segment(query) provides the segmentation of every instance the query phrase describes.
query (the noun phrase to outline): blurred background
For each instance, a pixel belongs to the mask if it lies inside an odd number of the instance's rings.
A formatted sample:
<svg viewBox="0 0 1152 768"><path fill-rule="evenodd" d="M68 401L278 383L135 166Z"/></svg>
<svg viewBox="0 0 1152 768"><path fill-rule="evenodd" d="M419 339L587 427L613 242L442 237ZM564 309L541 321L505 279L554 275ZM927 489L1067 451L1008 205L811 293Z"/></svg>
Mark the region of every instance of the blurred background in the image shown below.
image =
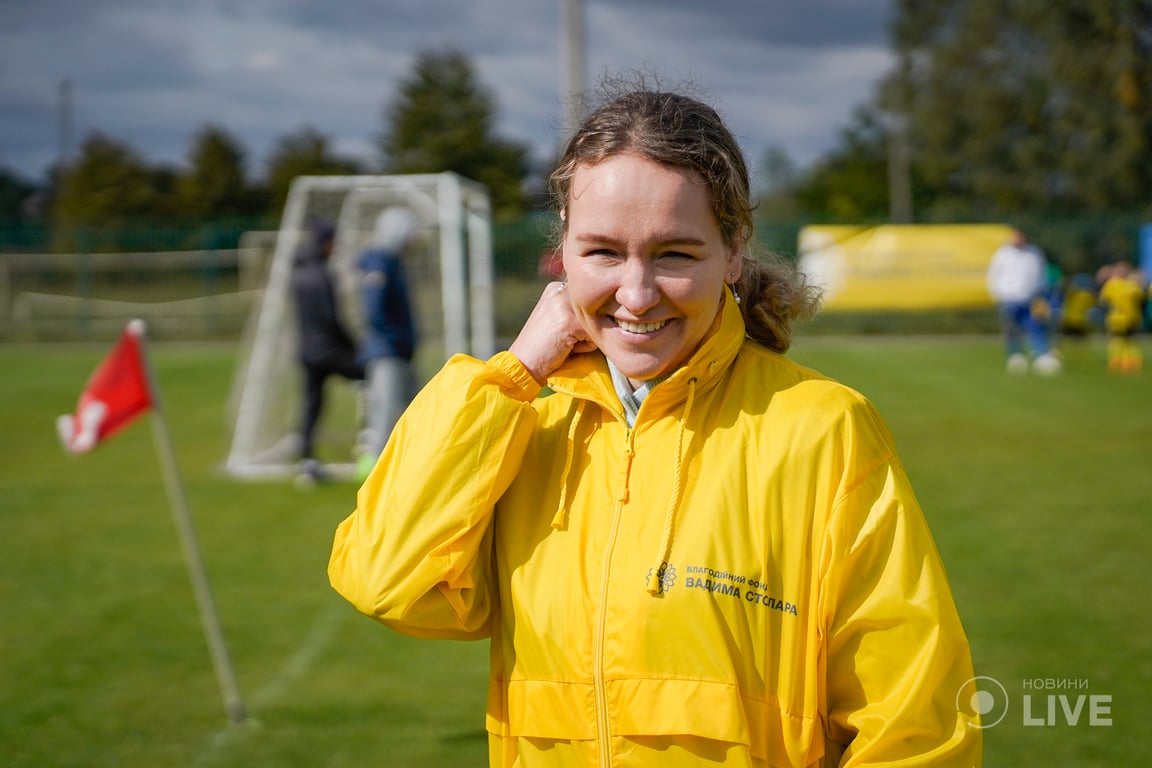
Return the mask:
<svg viewBox="0 0 1152 768"><path fill-rule="evenodd" d="M604 78L626 76L693 92L718 108L747 153L758 203L756 241L825 275L834 260L858 278L883 274L879 293L859 282L799 329L794 355L874 397L892 424L948 565L981 672L1003 683L1012 702L1003 726L988 731L990 765L1135 766L1143 754L1152 671L1152 626L1137 605L1149 581L1152 425L1146 377L1108 375L1098 278L1119 261L1152 270L1152 3L1147 0L811 0L801 3L754 0L351 0L261 0L240 4L204 0L0 1L0 489L0 765L363 765L367 755L401 767L483 763L484 648L403 639L350 615L323 579L332 530L354 505L355 485L342 481L303 490L288 482L240 483L221 469L235 441L239 403L261 349L269 351L253 401L280 420L261 427L271 441L293 428L298 400L290 332L286 282L278 277L313 203L288 204L333 176L340 196L317 204L333 224L357 178L449 174L484 192L464 207L468 241L487 261L444 260L444 213L430 218L409 258L421 336L420 376L429 376L444 359L455 294L446 293L444 268L464 274L472 325L491 322L496 347L508 344L554 270L546 178L565 138ZM145 430L136 427L88 458L64 459L51 428L130 317L147 319L175 442L243 690L258 727L226 729ZM1062 346L1061 377L1006 377L993 298L983 289L984 267L1011 227L1023 229L1049 260L1054 303L1075 287L1086 324ZM343 462L356 435L354 391L336 387L319 441L329 460ZM357 230L337 234L337 262L348 264L367 233L367 209ZM1108 697L1108 725L1089 725L1089 700ZM1147 306L1136 340L1148 350Z"/></svg>
<svg viewBox="0 0 1152 768"><path fill-rule="evenodd" d="M687 83L719 108L741 140L754 173L761 243L787 254L798 254L798 233L807 224L1006 222L1024 228L1064 274L1091 273L1111 261L1151 259L1143 228L1152 216L1152 44L1147 1L1050 3L983 0L931 3L830 0L800 4L721 0L714 4L610 0L343 3L334 8L301 0L267 0L238 9L213 3L52 2L0 6L0 338L60 338L111 331L87 319L100 305L75 299L168 301L183 320L156 327L154 333L227 337L239 332L263 284L291 181L299 175L456 173L485 185L491 197L493 253L498 277L514 281L536 279L549 231L545 179L566 133L603 77L638 72L672 88ZM500 320L505 335L523 310L518 300ZM929 329L942 325L938 316L911 318Z"/></svg>

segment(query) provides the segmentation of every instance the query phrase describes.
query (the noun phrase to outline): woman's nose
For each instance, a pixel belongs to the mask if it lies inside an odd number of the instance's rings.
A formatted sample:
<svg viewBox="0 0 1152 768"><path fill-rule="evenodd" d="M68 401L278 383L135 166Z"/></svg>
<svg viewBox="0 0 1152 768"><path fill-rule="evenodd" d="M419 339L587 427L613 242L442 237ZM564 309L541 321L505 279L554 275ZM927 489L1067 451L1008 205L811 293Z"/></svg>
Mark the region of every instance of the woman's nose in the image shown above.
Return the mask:
<svg viewBox="0 0 1152 768"><path fill-rule="evenodd" d="M627 259L621 270L619 283L616 294L617 302L635 316L639 316L656 305L661 298L656 284L654 267L645 259Z"/></svg>

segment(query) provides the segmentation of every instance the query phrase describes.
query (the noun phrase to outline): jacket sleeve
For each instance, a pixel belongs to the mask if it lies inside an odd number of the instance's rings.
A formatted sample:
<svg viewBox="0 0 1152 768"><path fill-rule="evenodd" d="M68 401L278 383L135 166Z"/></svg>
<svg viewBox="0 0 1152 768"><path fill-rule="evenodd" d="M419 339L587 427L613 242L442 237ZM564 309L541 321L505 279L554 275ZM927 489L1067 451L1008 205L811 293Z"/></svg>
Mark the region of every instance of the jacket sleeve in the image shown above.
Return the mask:
<svg viewBox="0 0 1152 768"><path fill-rule="evenodd" d="M541 388L513 355L503 351L486 362L459 355L450 360L417 396L398 423L378 463L358 493L356 510L338 526L328 567L330 584L360 611L403 633L424 637L470 639L488 636L495 591L492 575L491 530L494 506L517 472L537 419L531 403Z"/></svg>
<svg viewBox="0 0 1152 768"><path fill-rule="evenodd" d="M830 738L847 747L839 764L845 768L865 766L946 766L950 768L972 768L981 764L982 734L966 685L974 676L970 651L937 549L886 428L869 405L861 406L864 415L850 430L856 433L851 442L870 444L870 448L849 451L865 459L855 466L849 458L843 490L825 535L822 562L821 608L824 622L826 656L824 681Z"/></svg>

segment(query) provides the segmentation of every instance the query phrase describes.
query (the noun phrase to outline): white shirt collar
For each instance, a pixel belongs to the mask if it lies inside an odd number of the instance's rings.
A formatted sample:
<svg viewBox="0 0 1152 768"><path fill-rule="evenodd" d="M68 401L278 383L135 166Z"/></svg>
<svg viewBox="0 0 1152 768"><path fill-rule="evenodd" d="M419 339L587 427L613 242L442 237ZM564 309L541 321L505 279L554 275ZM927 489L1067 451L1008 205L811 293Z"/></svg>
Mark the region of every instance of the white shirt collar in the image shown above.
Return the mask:
<svg viewBox="0 0 1152 768"><path fill-rule="evenodd" d="M613 364L611 360L607 360L610 373L616 392L624 408L625 416L629 427L633 427L640 407L644 400L655 386L668 378L668 375L659 377L643 382L640 387L633 389L632 385L628 378Z"/></svg>

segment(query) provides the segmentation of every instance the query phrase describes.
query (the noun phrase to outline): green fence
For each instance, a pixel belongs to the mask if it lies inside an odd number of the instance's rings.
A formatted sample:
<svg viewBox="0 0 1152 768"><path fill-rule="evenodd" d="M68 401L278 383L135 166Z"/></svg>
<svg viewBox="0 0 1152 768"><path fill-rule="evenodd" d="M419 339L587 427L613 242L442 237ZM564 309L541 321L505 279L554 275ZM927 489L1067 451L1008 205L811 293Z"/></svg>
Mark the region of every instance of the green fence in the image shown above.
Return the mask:
<svg viewBox="0 0 1152 768"><path fill-rule="evenodd" d="M84 246L61 252L52 246L62 235L43 227L0 223L0 338L76 338L96 333L103 311L116 315L132 302L169 302L178 315L171 320L171 333L198 336L231 336L241 333L252 302L256 300L266 262L263 255L245 269L245 243L257 235L272 243L276 227L265 221L232 219L211 221L137 222L134 226L74 229L64 239ZM1035 214L1007 222L1025 229L1065 272L1094 272L1100 265L1121 259L1139 262L1140 231L1147 218L1139 214L1119 213L1076 217ZM494 268L499 285L514 286L515 300L499 300L502 333L526 313L543 272L555 224L552 214L535 213L514 221L492 224ZM860 333L948 333L993 331L996 324L991 311L959 312L830 313L805 327L813 332ZM757 241L763 248L796 257L798 234L804 225L820 222L802 217L775 218L762 215L757 222ZM38 331L20 334L36 317Z"/></svg>

